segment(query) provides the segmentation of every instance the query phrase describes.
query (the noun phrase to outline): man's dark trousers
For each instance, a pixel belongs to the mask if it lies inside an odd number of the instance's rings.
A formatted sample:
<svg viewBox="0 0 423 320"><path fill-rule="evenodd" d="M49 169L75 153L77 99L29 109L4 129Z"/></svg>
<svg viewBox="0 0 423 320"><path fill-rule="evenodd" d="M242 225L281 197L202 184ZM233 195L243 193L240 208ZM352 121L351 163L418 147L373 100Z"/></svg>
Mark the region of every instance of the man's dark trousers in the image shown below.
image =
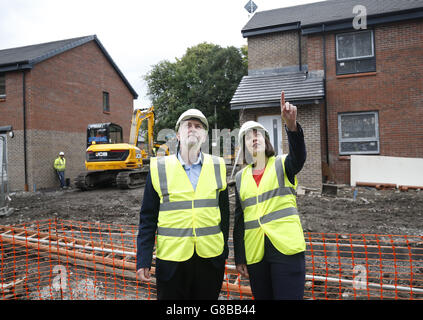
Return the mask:
<svg viewBox="0 0 423 320"><path fill-rule="evenodd" d="M186 261L176 263L177 265L172 276L164 281L159 278L161 273L158 268L157 281L157 296L158 300L217 300L221 290L225 267L224 262L219 264L214 263L211 259L203 258L194 253L192 257ZM157 267L160 268L160 261Z"/></svg>

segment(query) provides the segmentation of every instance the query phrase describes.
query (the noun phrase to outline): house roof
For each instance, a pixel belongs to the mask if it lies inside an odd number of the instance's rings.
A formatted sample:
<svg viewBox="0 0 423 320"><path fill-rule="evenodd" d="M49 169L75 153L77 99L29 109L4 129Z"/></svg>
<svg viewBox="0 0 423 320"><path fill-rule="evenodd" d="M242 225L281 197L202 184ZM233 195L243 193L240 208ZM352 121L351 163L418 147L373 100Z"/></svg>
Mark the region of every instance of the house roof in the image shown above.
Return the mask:
<svg viewBox="0 0 423 320"><path fill-rule="evenodd" d="M356 15L352 10L357 4L366 7L367 21L369 25L380 23L384 22L388 16L396 21L423 17L423 0L329 0L307 4L258 12L247 22L247 23L241 31L244 37L273 32L283 31L291 29L302 29L303 33L321 32L320 28L315 27L322 24L330 25L348 22L349 23L339 27L352 27L351 22Z"/></svg>
<svg viewBox="0 0 423 320"><path fill-rule="evenodd" d="M96 35L92 35L75 38L51 42L32 45L14 48L0 50L0 72L13 71L15 70L30 69L35 65L45 60L91 41L95 41L101 50L127 87L134 97L135 100L138 96L138 95L106 50L99 40Z"/></svg>
<svg viewBox="0 0 423 320"><path fill-rule="evenodd" d="M271 107L280 105L280 99L281 91L284 90L286 100L298 104L308 104L313 103L324 98L324 89L323 74L318 73L298 72L293 72L289 73L274 73L254 75L244 76L241 81L230 103L232 110L247 108Z"/></svg>

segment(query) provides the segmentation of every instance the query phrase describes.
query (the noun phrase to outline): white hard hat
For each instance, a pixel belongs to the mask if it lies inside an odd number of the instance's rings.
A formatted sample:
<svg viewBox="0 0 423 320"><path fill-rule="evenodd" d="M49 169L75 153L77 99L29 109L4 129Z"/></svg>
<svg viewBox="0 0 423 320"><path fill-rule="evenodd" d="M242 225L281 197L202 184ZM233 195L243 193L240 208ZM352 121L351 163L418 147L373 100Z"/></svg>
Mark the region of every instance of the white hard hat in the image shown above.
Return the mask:
<svg viewBox="0 0 423 320"><path fill-rule="evenodd" d="M188 110L183 113L182 113L177 122L175 128L177 132L182 121L192 119L198 119L205 127L206 131L208 131L208 123L207 119L201 111L197 109L188 109Z"/></svg>
<svg viewBox="0 0 423 320"><path fill-rule="evenodd" d="M265 133L265 134L269 135L269 134L266 128L261 124L255 121L247 121L241 126L238 137L238 141L241 145L243 136L245 135L248 130L255 129L263 130Z"/></svg>
<svg viewBox="0 0 423 320"><path fill-rule="evenodd" d="M64 152L59 152L59 155L64 155Z"/></svg>

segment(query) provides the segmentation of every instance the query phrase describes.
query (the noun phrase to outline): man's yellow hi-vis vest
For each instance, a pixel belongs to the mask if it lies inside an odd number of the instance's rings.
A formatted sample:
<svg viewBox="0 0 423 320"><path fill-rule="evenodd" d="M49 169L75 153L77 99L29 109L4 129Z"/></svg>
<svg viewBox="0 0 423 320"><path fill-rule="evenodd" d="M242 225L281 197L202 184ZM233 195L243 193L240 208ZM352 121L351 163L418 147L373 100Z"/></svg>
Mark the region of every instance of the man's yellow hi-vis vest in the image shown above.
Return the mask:
<svg viewBox="0 0 423 320"><path fill-rule="evenodd" d="M304 251L306 246L303 231L297 209L295 192L297 184L296 178L293 186L285 174L284 161L286 156L272 157L269 158L264 172L258 188L252 174L252 165L246 167L236 175L236 184L244 214L244 222L245 230L244 239L247 264L251 264L259 262L263 259L264 253L264 237L266 234L274 246L283 254L290 255Z"/></svg>
<svg viewBox="0 0 423 320"><path fill-rule="evenodd" d="M160 259L174 261L184 261L189 259L195 251L200 257L207 258L215 257L221 254L224 248L223 234L220 228L221 216L219 206L219 192L226 188L226 169L223 158L216 157L208 154L202 154L203 162L201 171L195 191L182 165L175 155L151 158L150 165L150 172L153 186L160 198L160 205L158 221L156 256Z"/></svg>

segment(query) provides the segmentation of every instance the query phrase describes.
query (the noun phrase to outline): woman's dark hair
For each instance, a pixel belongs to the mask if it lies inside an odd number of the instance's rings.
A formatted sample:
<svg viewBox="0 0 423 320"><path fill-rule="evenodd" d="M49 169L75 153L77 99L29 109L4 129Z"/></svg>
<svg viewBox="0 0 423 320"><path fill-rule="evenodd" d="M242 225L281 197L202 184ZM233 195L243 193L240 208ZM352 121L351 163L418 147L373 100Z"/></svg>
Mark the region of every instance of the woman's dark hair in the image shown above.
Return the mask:
<svg viewBox="0 0 423 320"><path fill-rule="evenodd" d="M273 147L270 141L268 134L266 134L263 132L265 139L265 155L267 158L271 157L275 155L275 152ZM253 159L251 155L248 151L245 146L245 134L242 139L243 140L242 143L243 158L243 162L249 164L253 163Z"/></svg>

